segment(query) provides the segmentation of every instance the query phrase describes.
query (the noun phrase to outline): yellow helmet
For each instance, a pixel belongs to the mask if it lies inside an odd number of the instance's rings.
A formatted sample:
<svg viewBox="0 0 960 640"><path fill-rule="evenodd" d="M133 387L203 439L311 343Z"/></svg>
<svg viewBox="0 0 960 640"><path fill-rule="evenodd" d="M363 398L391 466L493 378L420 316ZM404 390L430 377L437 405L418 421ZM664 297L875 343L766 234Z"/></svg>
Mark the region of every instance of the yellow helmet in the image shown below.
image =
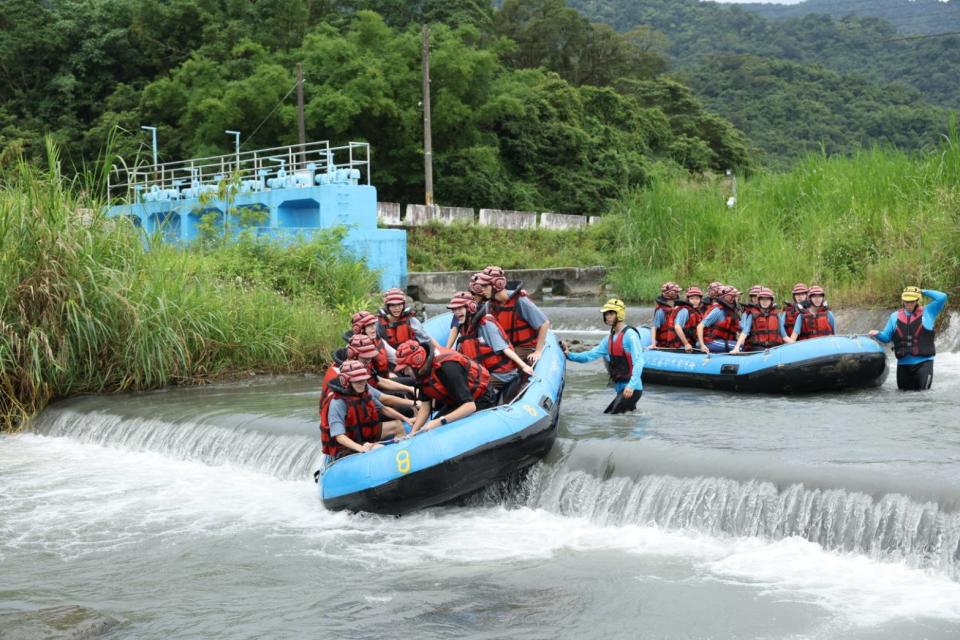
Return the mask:
<svg viewBox="0 0 960 640"><path fill-rule="evenodd" d="M618 322L622 322L625 321L626 315L626 308L625 304L622 300L615 298L610 298L601 308L601 313L604 314L610 311L616 312L616 317Z"/></svg>
<svg viewBox="0 0 960 640"><path fill-rule="evenodd" d="M922 296L921 290L915 286L906 286L901 295L901 300L905 302L915 302L920 300Z"/></svg>

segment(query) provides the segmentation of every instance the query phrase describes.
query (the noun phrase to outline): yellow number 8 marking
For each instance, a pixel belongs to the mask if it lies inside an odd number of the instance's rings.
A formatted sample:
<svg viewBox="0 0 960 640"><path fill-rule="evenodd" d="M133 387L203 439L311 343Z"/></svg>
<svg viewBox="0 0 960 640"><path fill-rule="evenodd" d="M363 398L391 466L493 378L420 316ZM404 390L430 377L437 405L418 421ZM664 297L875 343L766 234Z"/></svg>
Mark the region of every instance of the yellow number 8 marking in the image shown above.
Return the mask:
<svg viewBox="0 0 960 640"><path fill-rule="evenodd" d="M396 455L397 470L401 473L405 473L409 472L411 464L410 461L410 455L408 450L400 450Z"/></svg>

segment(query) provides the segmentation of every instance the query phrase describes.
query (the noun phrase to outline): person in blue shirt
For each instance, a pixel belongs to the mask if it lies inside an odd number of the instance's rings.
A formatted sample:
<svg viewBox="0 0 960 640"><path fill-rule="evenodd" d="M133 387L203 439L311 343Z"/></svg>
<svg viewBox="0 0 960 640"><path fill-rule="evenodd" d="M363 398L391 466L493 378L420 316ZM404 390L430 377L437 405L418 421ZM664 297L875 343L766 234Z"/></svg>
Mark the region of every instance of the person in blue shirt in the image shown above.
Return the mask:
<svg viewBox="0 0 960 640"><path fill-rule="evenodd" d="M586 363L603 357L607 364L611 382L617 395L603 413L620 413L634 410L642 394L642 384L641 377L644 364L643 349L639 333L635 328L626 324L626 308L624 302L618 299L610 299L601 308L604 323L611 327L609 337L587 352L579 353L569 353L566 343L560 342L567 359L574 362Z"/></svg>
<svg viewBox="0 0 960 640"><path fill-rule="evenodd" d="M897 385L900 390L922 391L931 388L933 373L933 362L935 354L934 333L934 324L937 316L943 308L948 298L947 294L936 290L922 290L914 286L907 286L901 294L902 307L891 314L885 327L882 331L873 330L869 332L870 336L883 343L893 342L894 353L897 359ZM925 307L919 304L922 296L926 296L934 300Z"/></svg>

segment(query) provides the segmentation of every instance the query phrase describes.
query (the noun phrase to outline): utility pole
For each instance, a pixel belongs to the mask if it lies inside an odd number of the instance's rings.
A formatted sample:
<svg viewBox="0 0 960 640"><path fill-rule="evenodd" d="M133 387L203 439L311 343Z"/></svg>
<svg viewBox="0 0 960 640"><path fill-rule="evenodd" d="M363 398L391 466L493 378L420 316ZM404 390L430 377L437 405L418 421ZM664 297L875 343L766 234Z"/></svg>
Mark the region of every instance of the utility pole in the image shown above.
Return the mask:
<svg viewBox="0 0 960 640"><path fill-rule="evenodd" d="M296 66L297 96L298 126L298 140L300 148L300 164L305 166L305 124L304 105L303 82L302 64L298 62Z"/></svg>
<svg viewBox="0 0 960 640"><path fill-rule="evenodd" d="M433 204L432 146L431 121L430 90L429 59L429 33L428 28L425 24L422 29L423 41L422 57L423 75L423 102L424 124L424 155L425 187L425 204L429 206Z"/></svg>
<svg viewBox="0 0 960 640"><path fill-rule="evenodd" d="M158 162L157 130L157 127L153 126L141 126L141 129L151 131L152 137L152 155L153 165L156 166Z"/></svg>

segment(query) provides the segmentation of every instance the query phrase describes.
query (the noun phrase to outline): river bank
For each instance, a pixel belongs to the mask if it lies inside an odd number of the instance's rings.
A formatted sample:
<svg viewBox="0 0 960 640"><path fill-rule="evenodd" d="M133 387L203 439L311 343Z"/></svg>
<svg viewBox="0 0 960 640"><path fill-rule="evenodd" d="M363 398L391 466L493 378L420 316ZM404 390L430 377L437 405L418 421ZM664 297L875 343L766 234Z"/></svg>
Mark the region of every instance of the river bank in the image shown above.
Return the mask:
<svg viewBox="0 0 960 640"><path fill-rule="evenodd" d="M171 384L189 384L245 375L249 371L280 373L323 367L354 310L370 306L370 295L376 288L377 277L345 252L336 233L320 234L311 242L289 248L263 243L246 236L184 248L144 238L137 228L123 220L109 220L99 214L103 181L90 174L69 182L59 174L55 149L50 148L51 166L45 173L23 165L0 180L0 413L0 429L17 428L51 401L73 395L159 388Z"/></svg>
<svg viewBox="0 0 960 640"><path fill-rule="evenodd" d="M461 225L418 228L409 234L408 264L410 272L478 269L490 263L507 268L546 268L599 265L608 269L607 286L613 293L633 302L652 302L665 280L702 286L716 279L745 289L762 282L784 297L796 281L825 285L830 300L839 305L887 306L908 283L953 292L960 282L960 141L956 128L939 148L913 155L890 149L865 150L850 157L809 156L784 173L759 173L739 180L735 203L728 207L730 180L707 176L698 179L661 167L648 188L624 194L598 223L584 229L561 231L495 229Z"/></svg>

